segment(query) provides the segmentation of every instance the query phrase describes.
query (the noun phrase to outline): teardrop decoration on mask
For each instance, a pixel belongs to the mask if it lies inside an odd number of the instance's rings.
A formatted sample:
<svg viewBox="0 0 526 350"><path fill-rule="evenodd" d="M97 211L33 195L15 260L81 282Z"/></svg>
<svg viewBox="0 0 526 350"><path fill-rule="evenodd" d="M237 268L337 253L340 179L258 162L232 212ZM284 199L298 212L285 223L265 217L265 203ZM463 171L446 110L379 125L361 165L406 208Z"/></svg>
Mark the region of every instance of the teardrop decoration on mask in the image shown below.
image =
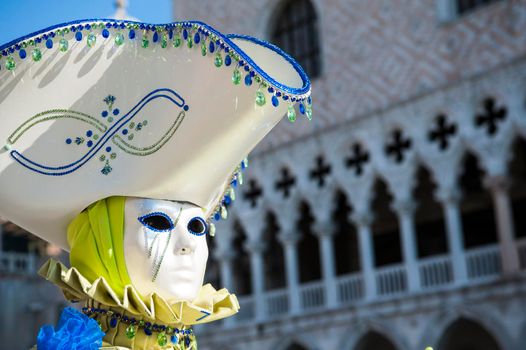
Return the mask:
<svg viewBox="0 0 526 350"><path fill-rule="evenodd" d="M222 219L226 220L228 216L228 213L226 207L223 205L222 205L220 210L220 214Z"/></svg>
<svg viewBox="0 0 526 350"><path fill-rule="evenodd" d="M157 336L157 341L158 345L162 347L166 346L168 340L165 332L159 332Z"/></svg>
<svg viewBox="0 0 526 350"><path fill-rule="evenodd" d="M243 174L240 172L238 172L237 175L237 180L240 186L241 185L243 184Z"/></svg>
<svg viewBox="0 0 526 350"><path fill-rule="evenodd" d="M235 201L236 197L234 188L230 187L228 194L232 201Z"/></svg>
<svg viewBox="0 0 526 350"><path fill-rule="evenodd" d="M128 325L130 326L126 327L125 334L128 339L133 339L135 337L137 330L136 326L132 325Z"/></svg>
<svg viewBox="0 0 526 350"><path fill-rule="evenodd" d="M290 122L295 122L296 120L296 115L293 103L288 106L287 117Z"/></svg>
<svg viewBox="0 0 526 350"><path fill-rule="evenodd" d="M258 91L256 93L256 97L255 101L258 106L264 106L266 102L266 99L263 92L262 91L258 89Z"/></svg>
<svg viewBox="0 0 526 350"><path fill-rule="evenodd" d="M214 237L216 232L216 228L215 224L211 223L209 223L209 235L212 237Z"/></svg>

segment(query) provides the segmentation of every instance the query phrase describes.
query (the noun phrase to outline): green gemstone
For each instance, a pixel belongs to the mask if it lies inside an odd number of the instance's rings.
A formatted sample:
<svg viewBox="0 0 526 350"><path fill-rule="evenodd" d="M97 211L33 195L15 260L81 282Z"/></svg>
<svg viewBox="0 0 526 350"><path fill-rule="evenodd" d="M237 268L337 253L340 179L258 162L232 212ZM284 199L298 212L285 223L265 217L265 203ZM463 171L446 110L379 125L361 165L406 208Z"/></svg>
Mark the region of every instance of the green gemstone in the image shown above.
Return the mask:
<svg viewBox="0 0 526 350"><path fill-rule="evenodd" d="M41 57L42 59L42 54L40 49L36 48L32 51L32 57L34 61L40 61Z"/></svg>
<svg viewBox="0 0 526 350"><path fill-rule="evenodd" d="M143 320L139 320L139 325L140 327L144 327L145 323L145 321Z"/></svg>
<svg viewBox="0 0 526 350"><path fill-rule="evenodd" d="M9 70L14 70L16 66L15 60L11 57L7 57L5 64L6 69Z"/></svg>
<svg viewBox="0 0 526 350"><path fill-rule="evenodd" d="M67 40L63 38L59 40L59 50L62 52L66 52L68 50L69 44Z"/></svg>
<svg viewBox="0 0 526 350"><path fill-rule="evenodd" d="M115 44L119 46L123 44L124 42L124 36L121 32L117 33L114 40L115 40Z"/></svg>
<svg viewBox="0 0 526 350"><path fill-rule="evenodd" d="M94 140L98 140L99 136L98 134L94 134L93 137Z"/></svg>
<svg viewBox="0 0 526 350"><path fill-rule="evenodd" d="M201 52L202 56L206 56L207 52L207 48L206 43L204 40L201 45Z"/></svg>
<svg viewBox="0 0 526 350"><path fill-rule="evenodd" d="M308 120L312 120L312 106L308 104L307 104L305 108L305 114Z"/></svg>
<svg viewBox="0 0 526 350"><path fill-rule="evenodd" d="M228 214L227 210L225 206L221 206L220 213L222 219L227 219L228 215Z"/></svg>
<svg viewBox="0 0 526 350"><path fill-rule="evenodd" d="M234 188L231 187L229 190L229 196L232 201L235 201L236 197L235 193Z"/></svg>
<svg viewBox="0 0 526 350"><path fill-rule="evenodd" d="M217 67L221 67L223 63L223 59L220 53L219 52L215 55L214 62L215 66Z"/></svg>
<svg viewBox="0 0 526 350"><path fill-rule="evenodd" d="M239 85L241 81L242 76L240 71L236 68L233 73L232 77L232 81L234 85Z"/></svg>
<svg viewBox="0 0 526 350"><path fill-rule="evenodd" d="M237 180L240 186L241 185L243 184L243 174L242 172L238 172L237 175Z"/></svg>
<svg viewBox="0 0 526 350"><path fill-rule="evenodd" d="M265 105L266 101L264 94L264 93L259 90L256 93L256 103L258 106L262 106Z"/></svg>
<svg viewBox="0 0 526 350"><path fill-rule="evenodd" d="M99 158L100 161L104 161L106 158L106 157L103 153Z"/></svg>
<svg viewBox="0 0 526 350"><path fill-rule="evenodd" d="M96 35L93 33L89 33L87 37L87 44L89 47L93 47L95 45L96 41Z"/></svg>
<svg viewBox="0 0 526 350"><path fill-rule="evenodd" d="M128 137L128 141L129 139L130 141L133 140L134 136L134 134L130 134Z"/></svg>
<svg viewBox="0 0 526 350"><path fill-rule="evenodd" d="M176 34L174 38L173 45L176 48L180 46L181 44L181 39L179 35L180 34Z"/></svg>
<svg viewBox="0 0 526 350"><path fill-rule="evenodd" d="M168 38L167 34L163 34L161 40L161 46L162 48L166 48L168 44Z"/></svg>
<svg viewBox="0 0 526 350"><path fill-rule="evenodd" d="M111 122L113 121L113 117L109 117L107 118L108 122L112 123Z"/></svg>
<svg viewBox="0 0 526 350"><path fill-rule="evenodd" d="M141 45L143 48L147 48L149 45L149 41L147 37L143 37Z"/></svg>
<svg viewBox="0 0 526 350"><path fill-rule="evenodd" d="M125 334L128 339L133 339L135 337L137 329L134 325L130 325L126 328L125 333Z"/></svg>
<svg viewBox="0 0 526 350"><path fill-rule="evenodd" d="M257 76L256 75L255 80L257 83L261 83L262 81L261 77Z"/></svg>
<svg viewBox="0 0 526 350"><path fill-rule="evenodd" d="M192 48L193 46L193 39L189 36L187 40L187 44L188 48Z"/></svg>
<svg viewBox="0 0 526 350"><path fill-rule="evenodd" d="M110 157L111 159L115 159L117 156L118 155L114 152L112 153L111 153Z"/></svg>
<svg viewBox="0 0 526 350"><path fill-rule="evenodd" d="M295 110L293 105L292 104L288 106L287 117L290 122L295 122L296 120L296 115Z"/></svg>
<svg viewBox="0 0 526 350"><path fill-rule="evenodd" d="M157 337L157 341L159 345L164 347L167 343L167 337L165 332L160 332Z"/></svg>
<svg viewBox="0 0 526 350"><path fill-rule="evenodd" d="M209 226L209 235L212 237L214 237L216 232L216 228L214 224L212 223L210 223Z"/></svg>

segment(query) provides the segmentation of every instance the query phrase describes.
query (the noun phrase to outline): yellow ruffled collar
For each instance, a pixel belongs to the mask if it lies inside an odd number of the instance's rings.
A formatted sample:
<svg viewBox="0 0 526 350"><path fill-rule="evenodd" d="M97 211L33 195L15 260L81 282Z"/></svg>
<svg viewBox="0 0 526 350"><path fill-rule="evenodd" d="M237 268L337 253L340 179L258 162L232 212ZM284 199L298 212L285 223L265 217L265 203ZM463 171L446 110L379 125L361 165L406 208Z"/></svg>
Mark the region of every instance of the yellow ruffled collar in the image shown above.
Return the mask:
<svg viewBox="0 0 526 350"><path fill-rule="evenodd" d="M125 286L123 297L119 297L112 289L108 282L102 276L91 283L75 268L69 268L51 258L39 269L39 274L62 289L64 295L69 301L77 300L94 301L112 308L118 308L137 316L167 325L182 325L186 326L210 322L230 316L238 312L239 306L236 296L229 293L226 289L216 290L209 284L203 285L196 299L192 302L182 301L170 303L156 293L151 294L142 298L132 285Z"/></svg>

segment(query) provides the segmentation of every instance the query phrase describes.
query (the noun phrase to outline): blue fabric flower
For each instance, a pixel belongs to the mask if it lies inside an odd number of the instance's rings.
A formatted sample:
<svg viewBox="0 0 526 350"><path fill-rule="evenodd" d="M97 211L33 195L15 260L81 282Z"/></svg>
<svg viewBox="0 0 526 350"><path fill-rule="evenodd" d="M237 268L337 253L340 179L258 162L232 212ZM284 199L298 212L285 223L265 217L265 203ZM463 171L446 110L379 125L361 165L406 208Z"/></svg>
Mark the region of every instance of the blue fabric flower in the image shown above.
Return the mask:
<svg viewBox="0 0 526 350"><path fill-rule="evenodd" d="M98 324L95 320L88 317L71 307L68 307L63 310L56 329L48 325L42 327L37 337L37 350L98 350L102 345L102 339L105 334L100 328Z"/></svg>

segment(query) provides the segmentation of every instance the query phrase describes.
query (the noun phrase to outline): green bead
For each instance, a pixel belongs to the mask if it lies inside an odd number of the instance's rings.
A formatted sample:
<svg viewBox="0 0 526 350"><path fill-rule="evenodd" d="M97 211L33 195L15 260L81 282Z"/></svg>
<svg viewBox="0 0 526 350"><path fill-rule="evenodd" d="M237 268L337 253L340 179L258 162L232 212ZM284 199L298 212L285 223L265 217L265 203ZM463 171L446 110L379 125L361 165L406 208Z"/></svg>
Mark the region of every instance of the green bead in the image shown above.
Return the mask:
<svg viewBox="0 0 526 350"><path fill-rule="evenodd" d="M145 323L145 321L143 320L139 320L139 325L140 327L144 327Z"/></svg>
<svg viewBox="0 0 526 350"><path fill-rule="evenodd" d="M243 159L243 164L246 169L248 166L248 158L247 157Z"/></svg>
<svg viewBox="0 0 526 350"><path fill-rule="evenodd" d="M168 44L168 39L167 34L163 34L161 40L161 46L162 48L166 48Z"/></svg>
<svg viewBox="0 0 526 350"><path fill-rule="evenodd" d="M241 81L242 76L240 71L236 68L233 73L232 77L232 81L234 85L239 85Z"/></svg>
<svg viewBox="0 0 526 350"><path fill-rule="evenodd" d="M130 325L126 328L125 333L126 337L129 339L133 339L135 337L137 330L137 329L134 325Z"/></svg>
<svg viewBox="0 0 526 350"><path fill-rule="evenodd" d="M223 63L223 59L220 53L219 52L215 55L214 62L215 66L217 67L221 67Z"/></svg>
<svg viewBox="0 0 526 350"><path fill-rule="evenodd" d="M124 36L121 32L117 33L114 40L115 40L115 44L118 46L122 45L124 42Z"/></svg>
<svg viewBox="0 0 526 350"><path fill-rule="evenodd" d="M67 51L69 46L69 42L66 39L62 38L59 42L59 49L61 52L65 52Z"/></svg>
<svg viewBox="0 0 526 350"><path fill-rule="evenodd" d="M159 346L165 346L167 343L167 337L165 332L160 332L159 334L158 332L157 341Z"/></svg>
<svg viewBox="0 0 526 350"><path fill-rule="evenodd" d="M193 39L189 36L187 40L187 44L188 48L192 48L193 46Z"/></svg>
<svg viewBox="0 0 526 350"><path fill-rule="evenodd" d="M88 47L93 47L95 45L96 41L96 35L93 33L89 33L87 37L87 43Z"/></svg>
<svg viewBox="0 0 526 350"><path fill-rule="evenodd" d="M264 94L264 93L259 90L256 93L256 103L258 106L262 106L265 105L266 101Z"/></svg>
<svg viewBox="0 0 526 350"><path fill-rule="evenodd" d="M216 232L216 229L215 224L211 223L209 225L209 235L212 237L214 237Z"/></svg>
<svg viewBox="0 0 526 350"><path fill-rule="evenodd" d="M255 80L257 83L261 83L262 81L261 77L257 76L255 76Z"/></svg>
<svg viewBox="0 0 526 350"><path fill-rule="evenodd" d="M308 104L307 104L305 108L305 114L308 120L312 120L312 106Z"/></svg>
<svg viewBox="0 0 526 350"><path fill-rule="evenodd" d="M141 46L144 48L147 48L149 45L149 41L147 37L143 37L142 40Z"/></svg>
<svg viewBox="0 0 526 350"><path fill-rule="evenodd" d="M238 172L237 175L237 180L240 186L241 185L243 184L243 174L242 172Z"/></svg>
<svg viewBox="0 0 526 350"><path fill-rule="evenodd" d="M221 206L220 212L221 218L225 220L226 218L227 220L228 214L227 210L225 206Z"/></svg>
<svg viewBox="0 0 526 350"><path fill-rule="evenodd" d="M287 117L290 122L295 122L296 120L296 115L295 110L293 105L292 104L288 106Z"/></svg>
<svg viewBox="0 0 526 350"><path fill-rule="evenodd" d="M232 201L235 201L236 197L235 193L234 188L231 187L229 190L229 196Z"/></svg>
<svg viewBox="0 0 526 350"><path fill-rule="evenodd" d="M173 46L176 48L180 46L181 44L181 39L179 35L180 34L176 34L174 37Z"/></svg>
<svg viewBox="0 0 526 350"><path fill-rule="evenodd" d="M42 54L40 49L36 48L32 51L32 57L34 61L40 61L41 57L42 59Z"/></svg>
<svg viewBox="0 0 526 350"><path fill-rule="evenodd" d="M173 327L169 326L167 326L166 329L166 333L168 334L172 334L174 330Z"/></svg>
<svg viewBox="0 0 526 350"><path fill-rule="evenodd" d="M207 52L207 48L206 43L204 40L201 45L201 52L202 56L206 56Z"/></svg>
<svg viewBox="0 0 526 350"><path fill-rule="evenodd" d="M10 70L14 70L16 66L15 60L11 57L7 57L5 64L6 69L12 71Z"/></svg>

